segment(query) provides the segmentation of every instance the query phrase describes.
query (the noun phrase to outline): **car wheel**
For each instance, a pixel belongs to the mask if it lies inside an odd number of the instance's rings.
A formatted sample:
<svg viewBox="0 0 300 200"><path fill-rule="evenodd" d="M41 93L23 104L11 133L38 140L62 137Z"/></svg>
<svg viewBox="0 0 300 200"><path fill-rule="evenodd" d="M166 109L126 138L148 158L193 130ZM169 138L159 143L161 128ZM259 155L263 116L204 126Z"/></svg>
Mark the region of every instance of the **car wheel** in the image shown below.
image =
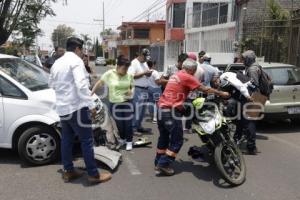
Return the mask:
<svg viewBox="0 0 300 200"><path fill-rule="evenodd" d="M19 139L18 144L18 151L20 158L28 164L37 165L45 165L57 160L60 150L60 139L57 133L49 127L40 126L36 126L28 129L23 133Z"/></svg>

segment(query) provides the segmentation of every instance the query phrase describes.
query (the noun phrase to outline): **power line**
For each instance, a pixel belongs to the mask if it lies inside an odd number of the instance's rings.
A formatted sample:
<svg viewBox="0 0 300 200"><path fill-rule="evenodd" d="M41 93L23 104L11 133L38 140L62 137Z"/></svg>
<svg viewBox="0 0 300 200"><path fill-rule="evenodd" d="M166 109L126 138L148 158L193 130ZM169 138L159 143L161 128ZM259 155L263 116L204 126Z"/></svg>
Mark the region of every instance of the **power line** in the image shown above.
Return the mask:
<svg viewBox="0 0 300 200"><path fill-rule="evenodd" d="M89 23L83 22L73 21L57 20L42 20L44 21L53 22L64 23L75 24L84 25L95 26L99 26L99 24L97 23ZM120 25L109 24L107 25L108 24L104 25L107 26L116 27Z"/></svg>
<svg viewBox="0 0 300 200"><path fill-rule="evenodd" d="M115 4L112 4L110 8L106 10L105 14L107 14L113 9L118 7L119 5L120 7L121 0L117 0L113 3Z"/></svg>
<svg viewBox="0 0 300 200"><path fill-rule="evenodd" d="M165 0L157 0L155 1L145 10L140 14L132 19L131 21L137 21L137 19L141 18L142 16L142 18L148 15L149 15L150 11L158 6L162 4L165 4Z"/></svg>
<svg viewBox="0 0 300 200"><path fill-rule="evenodd" d="M151 9L152 9L156 6L160 4L161 2L160 1L162 0L156 0L156 1L152 3L149 7L140 14L131 20L132 21L136 21L136 19L140 18L140 17L145 15L145 14L149 13Z"/></svg>
<svg viewBox="0 0 300 200"><path fill-rule="evenodd" d="M152 14L156 12L165 6L164 4L162 5L156 9L146 14L150 16ZM142 16L135 21L139 21L145 17L147 16L144 16L146 15Z"/></svg>

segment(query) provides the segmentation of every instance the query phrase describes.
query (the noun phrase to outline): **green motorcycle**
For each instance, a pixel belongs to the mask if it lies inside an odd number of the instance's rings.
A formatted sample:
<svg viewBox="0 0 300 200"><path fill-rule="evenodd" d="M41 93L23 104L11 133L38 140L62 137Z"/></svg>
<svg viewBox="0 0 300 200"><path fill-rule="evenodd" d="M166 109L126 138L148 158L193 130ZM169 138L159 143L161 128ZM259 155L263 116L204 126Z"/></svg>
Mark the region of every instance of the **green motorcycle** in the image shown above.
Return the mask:
<svg viewBox="0 0 300 200"><path fill-rule="evenodd" d="M214 161L217 167L225 181L231 185L236 186L240 185L244 183L246 179L246 166L245 161L241 152L238 147L233 140L230 128L230 122L225 119L220 111L219 106L218 108L219 103L215 101L209 101L204 98L196 98L192 103L194 108L192 128L193 131L198 134L201 140L207 147L210 153L214 157Z"/></svg>

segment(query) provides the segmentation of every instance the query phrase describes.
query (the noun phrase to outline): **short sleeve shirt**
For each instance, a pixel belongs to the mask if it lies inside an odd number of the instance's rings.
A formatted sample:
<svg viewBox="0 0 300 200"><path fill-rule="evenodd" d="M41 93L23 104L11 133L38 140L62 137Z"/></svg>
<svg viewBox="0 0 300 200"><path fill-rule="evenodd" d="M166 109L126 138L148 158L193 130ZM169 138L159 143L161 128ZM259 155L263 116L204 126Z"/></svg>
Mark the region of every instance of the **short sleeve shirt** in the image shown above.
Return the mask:
<svg viewBox="0 0 300 200"><path fill-rule="evenodd" d="M155 88L159 88L160 86L156 84L156 81L160 79L160 78L159 74L157 70L153 70L153 71L149 79L149 86Z"/></svg>
<svg viewBox="0 0 300 200"><path fill-rule="evenodd" d="M136 74L144 72L150 69L149 68L147 64L148 63L141 63L138 59L134 59L131 63L131 65L128 70L128 73L133 76ZM144 87L148 87L149 82L149 78L146 76L144 76L137 79L134 79L134 85L137 86Z"/></svg>
<svg viewBox="0 0 300 200"><path fill-rule="evenodd" d="M193 76L184 71L181 70L173 75L170 79L158 103L159 107L166 108L177 108L181 111L183 109L183 105L190 91L192 91L196 89L201 85L199 81Z"/></svg>
<svg viewBox="0 0 300 200"><path fill-rule="evenodd" d="M130 97L126 95L130 90L133 84L133 76L128 74L127 74L124 76L119 76L116 71L116 69L113 69L108 71L102 75L101 80L108 86L109 90L109 101L112 103L121 103L127 101Z"/></svg>

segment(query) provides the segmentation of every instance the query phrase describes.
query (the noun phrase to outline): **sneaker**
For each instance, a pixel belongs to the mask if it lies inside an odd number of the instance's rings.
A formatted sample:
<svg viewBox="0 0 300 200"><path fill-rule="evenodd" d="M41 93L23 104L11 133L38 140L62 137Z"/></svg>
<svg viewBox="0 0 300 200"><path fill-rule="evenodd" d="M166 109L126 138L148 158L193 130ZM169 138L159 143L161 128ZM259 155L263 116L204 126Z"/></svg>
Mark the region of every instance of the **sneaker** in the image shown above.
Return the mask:
<svg viewBox="0 0 300 200"><path fill-rule="evenodd" d="M157 119L153 119L152 122L153 124L157 124Z"/></svg>
<svg viewBox="0 0 300 200"><path fill-rule="evenodd" d="M124 146L126 144L126 140L120 139L119 141L118 139L119 146Z"/></svg>
<svg viewBox="0 0 300 200"><path fill-rule="evenodd" d="M96 176L88 176L88 180L90 184L96 184L103 183L108 181L112 178L112 174L108 172L104 172Z"/></svg>
<svg viewBox="0 0 300 200"><path fill-rule="evenodd" d="M153 130L149 128L145 128L141 127L142 128L138 128L137 131L137 132L144 133L149 133Z"/></svg>
<svg viewBox="0 0 300 200"><path fill-rule="evenodd" d="M156 175L171 176L173 176L175 173L174 169L169 166L165 167L156 166L155 169L155 171Z"/></svg>
<svg viewBox="0 0 300 200"><path fill-rule="evenodd" d="M79 178L83 176L84 172L80 170L76 169L75 169L71 171L64 171L62 177L65 183L66 183Z"/></svg>
<svg viewBox="0 0 300 200"><path fill-rule="evenodd" d="M133 143L131 142L127 142L126 145L126 151L131 151L133 148Z"/></svg>

